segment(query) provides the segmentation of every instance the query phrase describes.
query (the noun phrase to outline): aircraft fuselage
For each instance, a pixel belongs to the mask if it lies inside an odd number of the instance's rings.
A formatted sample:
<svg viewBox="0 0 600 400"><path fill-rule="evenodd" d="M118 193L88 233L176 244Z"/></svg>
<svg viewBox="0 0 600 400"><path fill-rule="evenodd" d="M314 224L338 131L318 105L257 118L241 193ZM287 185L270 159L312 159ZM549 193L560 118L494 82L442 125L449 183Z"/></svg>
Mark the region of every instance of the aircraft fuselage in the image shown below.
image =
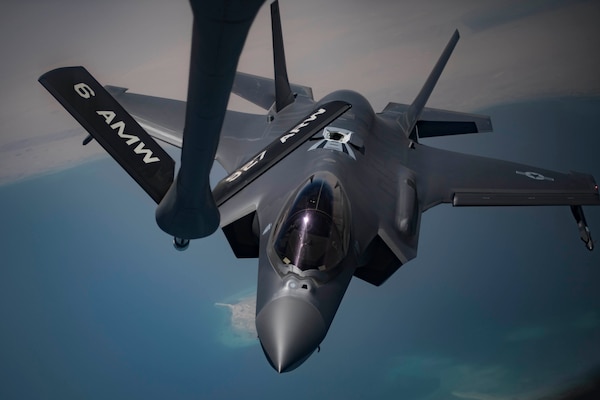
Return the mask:
<svg viewBox="0 0 600 400"><path fill-rule="evenodd" d="M362 217L377 200L369 198L369 182L356 183L365 175L363 170L369 159L369 145L377 146L372 130L376 117L367 100L357 93L350 91L339 91L326 96L316 106L327 101L342 100L352 104L352 108L284 160L279 168L269 171L261 178L273 182L288 179L286 168L303 169L303 178L293 193L277 193L278 184L270 184L272 192L257 203L258 233L260 242L256 318L256 327L262 347L271 365L279 372L292 370L304 362L318 347L326 335L355 270L365 261L365 250L377 231L378 220ZM289 114L302 115L316 105L294 103L277 115L282 121L274 120L272 130L289 125Z"/></svg>

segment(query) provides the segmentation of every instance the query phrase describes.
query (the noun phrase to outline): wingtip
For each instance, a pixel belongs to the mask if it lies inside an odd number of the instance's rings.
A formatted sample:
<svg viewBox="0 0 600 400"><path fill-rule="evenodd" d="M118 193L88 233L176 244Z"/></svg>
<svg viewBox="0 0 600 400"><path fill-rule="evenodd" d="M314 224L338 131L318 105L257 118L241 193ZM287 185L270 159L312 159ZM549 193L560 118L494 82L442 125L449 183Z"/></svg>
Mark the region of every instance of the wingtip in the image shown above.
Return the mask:
<svg viewBox="0 0 600 400"><path fill-rule="evenodd" d="M460 38L460 33L458 29L454 29L456 30L454 31L450 41L456 43Z"/></svg>

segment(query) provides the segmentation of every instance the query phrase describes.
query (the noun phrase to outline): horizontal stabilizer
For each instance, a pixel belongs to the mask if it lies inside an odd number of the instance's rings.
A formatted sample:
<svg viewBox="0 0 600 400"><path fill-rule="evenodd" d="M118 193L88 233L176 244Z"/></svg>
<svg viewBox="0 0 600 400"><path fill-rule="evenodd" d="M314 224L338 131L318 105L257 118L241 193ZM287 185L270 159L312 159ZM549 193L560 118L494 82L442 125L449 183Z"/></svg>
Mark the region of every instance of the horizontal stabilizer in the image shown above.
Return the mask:
<svg viewBox="0 0 600 400"><path fill-rule="evenodd" d="M421 138L487 132L492 132L492 124L489 116L476 114L465 113L425 107L422 111L419 119L416 123L410 136ZM389 103L382 112L382 114L394 117L400 123L403 118L403 114L406 113L410 106L405 104L395 103Z"/></svg>
<svg viewBox="0 0 600 400"><path fill-rule="evenodd" d="M159 203L169 188L174 177L174 160L141 127L109 93L82 67L66 67L53 70L46 73L39 78L40 82L90 134L129 174L150 196L155 201Z"/></svg>
<svg viewBox="0 0 600 400"><path fill-rule="evenodd" d="M181 148L183 140L183 132L185 120L186 103L183 101L150 96L128 92L128 89L120 87L105 85L105 89L124 107L129 114L133 116L143 129L154 138L177 147Z"/></svg>
<svg viewBox="0 0 600 400"><path fill-rule="evenodd" d="M181 148L183 143L183 133L185 122L186 103L182 101L127 92L125 88L110 86L104 86L107 90L136 120L153 138L172 145ZM272 140L264 136L267 120L263 115L244 113L227 109L222 127L216 159L225 169L229 173L233 172L239 165L265 146Z"/></svg>
<svg viewBox="0 0 600 400"><path fill-rule="evenodd" d="M233 93L258 106L266 110L270 109L275 102L276 97L275 92L275 80L246 73L237 72L235 78L232 89ZM312 88L295 84L290 84L292 92L297 95L306 97L313 99Z"/></svg>
<svg viewBox="0 0 600 400"><path fill-rule="evenodd" d="M287 131L254 156L247 162L217 184L213 191L215 202L220 206L276 164L326 126L336 119L352 106L348 103L341 101L334 101L324 104L313 111L291 129Z"/></svg>

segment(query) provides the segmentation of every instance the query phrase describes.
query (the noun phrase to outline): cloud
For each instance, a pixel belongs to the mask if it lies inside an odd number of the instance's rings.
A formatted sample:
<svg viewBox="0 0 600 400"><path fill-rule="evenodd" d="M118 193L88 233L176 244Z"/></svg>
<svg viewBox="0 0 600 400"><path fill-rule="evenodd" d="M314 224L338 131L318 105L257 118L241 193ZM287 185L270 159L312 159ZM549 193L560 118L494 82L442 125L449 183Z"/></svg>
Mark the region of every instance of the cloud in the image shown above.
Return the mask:
<svg viewBox="0 0 600 400"><path fill-rule="evenodd" d="M575 319L571 324L572 327L576 329L585 330L597 328L600 326L600 318L596 311L590 311L585 313L584 313Z"/></svg>
<svg viewBox="0 0 600 400"><path fill-rule="evenodd" d="M403 357L394 357L386 371L381 387L383 393L410 393L414 399L441 400L452 398L471 400L529 400L554 399L571 387L587 387L591 381L596 382L600 374L598 369L586 370L581 374L570 375L573 371L554 372L544 373L538 370L529 371L521 365L506 363L492 363L467 361L466 359L445 357L436 355L408 355ZM537 332L537 328L530 331Z"/></svg>
<svg viewBox="0 0 600 400"><path fill-rule="evenodd" d="M463 393L476 392L499 393L512 389L515 383L518 379L513 371L504 365L494 364L488 364L457 363L443 371L442 385L450 392L458 392Z"/></svg>
<svg viewBox="0 0 600 400"><path fill-rule="evenodd" d="M523 2L519 1L505 1L468 13L464 18L464 22L466 26L475 31L480 31L493 28L508 23L524 19L528 17L571 5L576 2L572 0L546 0L542 1ZM587 0L578 0L580 2Z"/></svg>
<svg viewBox="0 0 600 400"><path fill-rule="evenodd" d="M94 142L83 148L82 141L86 134L82 127L49 134L49 135L28 137L3 143L0 147L0 185L9 183L33 176L53 172L72 167L81 163L107 157L101 146Z"/></svg>
<svg viewBox="0 0 600 400"><path fill-rule="evenodd" d="M478 400L518 400L522 398L519 396L503 396L491 395L483 393L473 392L465 392L453 391L452 394L453 396L461 399Z"/></svg>
<svg viewBox="0 0 600 400"><path fill-rule="evenodd" d="M499 395L513 389L518 378L508 367L497 364L476 364L457 359L432 355L410 355L412 356L398 357L394 358L391 366L387 369L385 376L385 386L396 388L400 385L404 390L408 382L428 382L428 392L422 391L419 395L427 395L426 399L447 399L450 394L460 398L493 400L502 399Z"/></svg>
<svg viewBox="0 0 600 400"><path fill-rule="evenodd" d="M584 333L589 330L600 327L600 318L596 311L585 311L567 321L560 321L547 324L531 324L518 327L509 331L505 336L505 341L510 342L520 342L534 340L538 340L551 335L571 334Z"/></svg>
<svg viewBox="0 0 600 400"><path fill-rule="evenodd" d="M539 339L552 333L553 333L553 330L547 327L539 325L537 326L531 325L529 326L524 326L516 329L510 332L506 336L506 341L512 342L516 342Z"/></svg>
<svg viewBox="0 0 600 400"><path fill-rule="evenodd" d="M457 391L451 392L453 396L460 399L477 400L551 400L586 399L597 398L600 393L600 369L596 367L575 378L562 379L549 385L540 387L530 391L506 395L491 395L486 393L476 392L465 392Z"/></svg>

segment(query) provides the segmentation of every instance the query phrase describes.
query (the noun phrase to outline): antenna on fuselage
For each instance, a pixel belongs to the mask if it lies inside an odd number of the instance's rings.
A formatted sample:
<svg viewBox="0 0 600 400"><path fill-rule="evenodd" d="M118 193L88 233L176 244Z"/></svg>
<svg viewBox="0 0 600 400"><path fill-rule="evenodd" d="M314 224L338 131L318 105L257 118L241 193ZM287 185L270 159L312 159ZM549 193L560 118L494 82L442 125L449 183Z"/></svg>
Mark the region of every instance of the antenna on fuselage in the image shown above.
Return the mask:
<svg viewBox="0 0 600 400"><path fill-rule="evenodd" d="M272 38L273 44L274 67L275 85L275 110L278 112L290 104L294 102L294 96L291 90L288 78L285 57L282 32L281 22L278 1L276 0L271 5Z"/></svg>

